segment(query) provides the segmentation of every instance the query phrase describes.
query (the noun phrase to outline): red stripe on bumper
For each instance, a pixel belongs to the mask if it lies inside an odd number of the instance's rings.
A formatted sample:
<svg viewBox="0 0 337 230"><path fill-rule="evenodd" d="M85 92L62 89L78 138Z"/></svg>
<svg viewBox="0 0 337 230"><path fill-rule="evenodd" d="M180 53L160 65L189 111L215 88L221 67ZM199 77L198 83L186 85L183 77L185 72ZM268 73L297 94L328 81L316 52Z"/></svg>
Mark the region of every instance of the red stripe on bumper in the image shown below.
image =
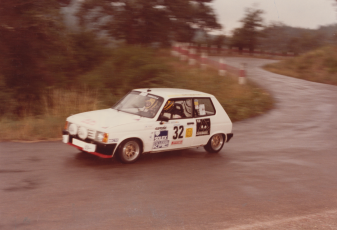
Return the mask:
<svg viewBox="0 0 337 230"><path fill-rule="evenodd" d="M112 158L112 155L106 155L95 152L90 152L84 151L90 154L95 155L102 158ZM73 143L67 143L67 144L77 148L77 149L82 150L84 149L80 147L72 144Z"/></svg>

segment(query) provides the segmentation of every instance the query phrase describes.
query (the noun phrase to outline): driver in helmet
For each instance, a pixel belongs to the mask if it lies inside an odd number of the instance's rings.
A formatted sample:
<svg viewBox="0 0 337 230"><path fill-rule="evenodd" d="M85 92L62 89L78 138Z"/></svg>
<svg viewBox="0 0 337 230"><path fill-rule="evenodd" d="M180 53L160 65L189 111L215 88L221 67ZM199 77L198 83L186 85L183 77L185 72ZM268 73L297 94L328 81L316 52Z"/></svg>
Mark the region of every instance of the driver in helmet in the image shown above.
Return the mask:
<svg viewBox="0 0 337 230"><path fill-rule="evenodd" d="M174 107L174 101L167 101L166 105L165 105L163 110L164 110L165 113L169 113L172 112L172 111Z"/></svg>
<svg viewBox="0 0 337 230"><path fill-rule="evenodd" d="M161 113L161 116L168 117L166 118L171 119L171 114L174 108L174 101L170 101L169 99L165 105Z"/></svg>
<svg viewBox="0 0 337 230"><path fill-rule="evenodd" d="M151 98L145 101L145 109L144 111L149 113L152 117L155 116L156 112L157 112L159 103L158 100L154 99L155 98Z"/></svg>
<svg viewBox="0 0 337 230"><path fill-rule="evenodd" d="M164 107L163 111L163 115L169 118L169 119L174 118L182 118L181 114L177 113L176 108L175 102L173 101L167 101L166 105Z"/></svg>

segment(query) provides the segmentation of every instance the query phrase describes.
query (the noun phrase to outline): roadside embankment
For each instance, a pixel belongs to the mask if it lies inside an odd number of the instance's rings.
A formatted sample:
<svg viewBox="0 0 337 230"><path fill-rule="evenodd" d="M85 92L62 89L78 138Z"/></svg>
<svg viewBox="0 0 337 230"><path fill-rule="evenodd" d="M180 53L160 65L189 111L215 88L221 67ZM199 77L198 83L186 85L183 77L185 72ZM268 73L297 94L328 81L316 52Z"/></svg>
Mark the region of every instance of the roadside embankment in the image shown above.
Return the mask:
<svg viewBox="0 0 337 230"><path fill-rule="evenodd" d="M262 114L273 107L273 100L269 93L250 82L244 85L239 85L236 76L229 75L219 76L217 70L209 68L205 69L190 66L184 62L180 62L177 58L171 57L168 50L154 51L137 47L133 48L128 48L116 50L110 59L90 72L77 78L78 87L60 88L47 89L39 101L41 105L38 111L31 111L27 105L19 117L11 112L0 117L0 140L5 141L22 140L26 141L39 140L48 140L60 137L66 117L76 113L110 107L132 88L143 88L166 87L190 89L211 93L216 96L229 115L232 121L237 121Z"/></svg>
<svg viewBox="0 0 337 230"><path fill-rule="evenodd" d="M287 59L279 62L266 65L264 68L265 69L272 72L305 80L333 85L337 85L337 46L328 46L315 50L314 50L297 57Z"/></svg>

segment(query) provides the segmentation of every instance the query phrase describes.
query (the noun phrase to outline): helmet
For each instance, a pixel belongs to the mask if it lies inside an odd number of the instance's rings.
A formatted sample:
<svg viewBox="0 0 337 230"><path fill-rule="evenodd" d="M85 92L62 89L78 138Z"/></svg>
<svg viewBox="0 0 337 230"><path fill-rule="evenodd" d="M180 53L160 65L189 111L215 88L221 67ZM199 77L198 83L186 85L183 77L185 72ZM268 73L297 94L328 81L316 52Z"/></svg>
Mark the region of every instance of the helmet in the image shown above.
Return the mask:
<svg viewBox="0 0 337 230"><path fill-rule="evenodd" d="M150 98L150 99L145 101L145 108L149 110L150 109L154 109L158 104L159 103L158 100L154 99L155 98Z"/></svg>
<svg viewBox="0 0 337 230"><path fill-rule="evenodd" d="M166 112L170 112L174 107L174 101L167 101L166 105L165 105L163 110Z"/></svg>

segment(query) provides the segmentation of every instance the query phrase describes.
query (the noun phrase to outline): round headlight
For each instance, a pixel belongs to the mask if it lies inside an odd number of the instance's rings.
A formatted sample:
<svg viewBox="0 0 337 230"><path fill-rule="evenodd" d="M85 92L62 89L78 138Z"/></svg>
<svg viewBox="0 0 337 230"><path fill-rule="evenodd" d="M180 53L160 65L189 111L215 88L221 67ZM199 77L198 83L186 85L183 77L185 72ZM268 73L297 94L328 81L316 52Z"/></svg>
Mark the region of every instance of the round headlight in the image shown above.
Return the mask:
<svg viewBox="0 0 337 230"><path fill-rule="evenodd" d="M69 129L69 133L72 135L76 135L78 130L78 128L76 124L70 124Z"/></svg>
<svg viewBox="0 0 337 230"><path fill-rule="evenodd" d="M88 134L88 132L86 128L82 127L80 127L78 131L78 135L82 140L83 138L83 140L87 138Z"/></svg>

